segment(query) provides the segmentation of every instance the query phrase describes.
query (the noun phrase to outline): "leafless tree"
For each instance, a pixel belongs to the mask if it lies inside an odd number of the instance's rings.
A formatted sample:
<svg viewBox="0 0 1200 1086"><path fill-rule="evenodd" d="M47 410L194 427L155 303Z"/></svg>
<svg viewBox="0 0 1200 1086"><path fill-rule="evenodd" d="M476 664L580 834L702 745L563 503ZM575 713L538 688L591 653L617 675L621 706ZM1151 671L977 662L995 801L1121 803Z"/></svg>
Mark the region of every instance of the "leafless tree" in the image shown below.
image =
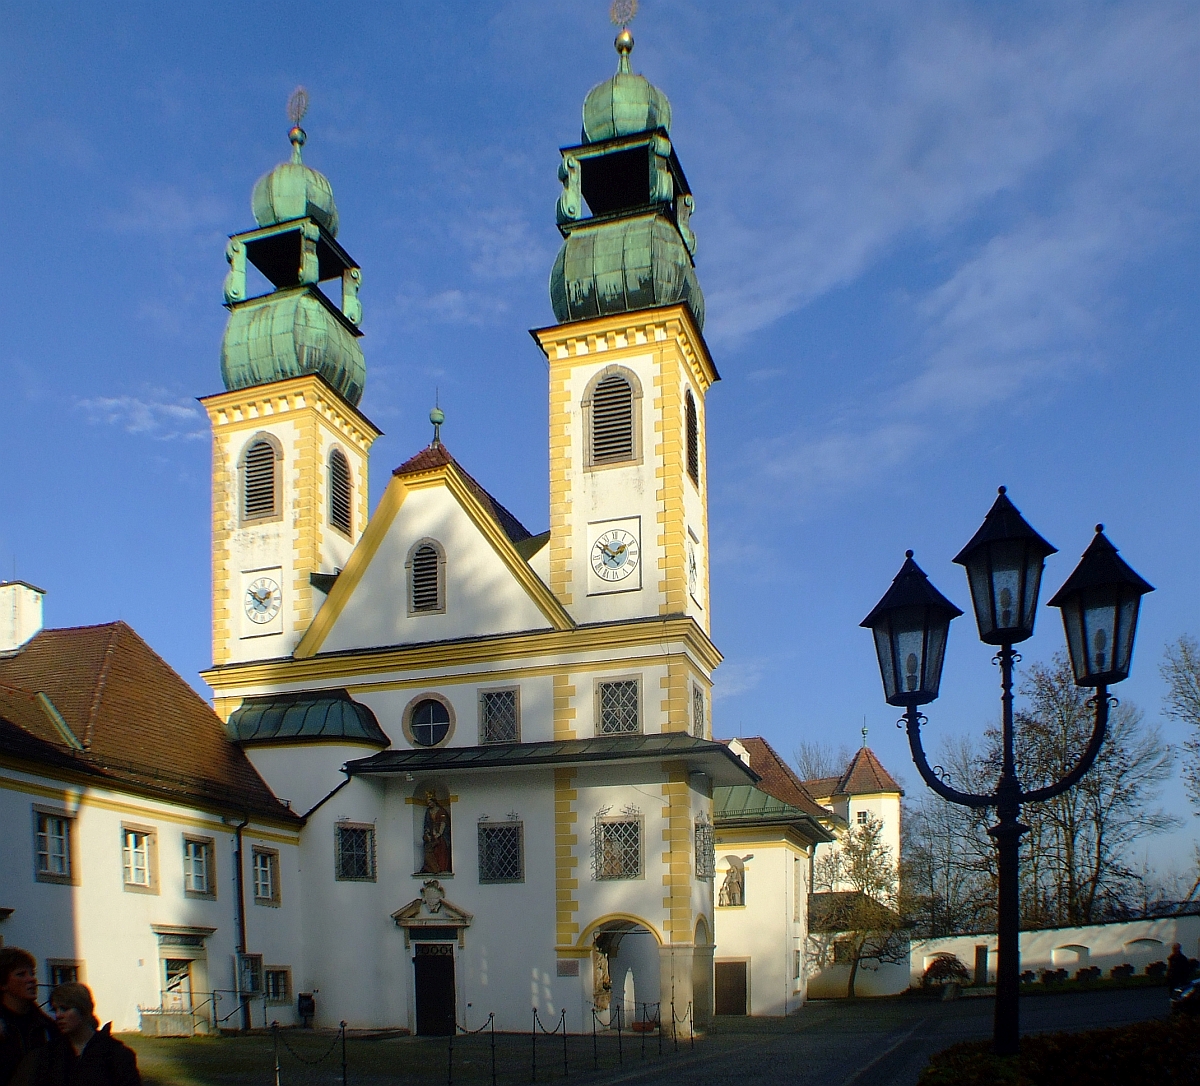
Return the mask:
<svg viewBox="0 0 1200 1086"><path fill-rule="evenodd" d="M821 858L814 869L814 889L830 893L829 905L817 930L810 933L810 952L820 965L846 961L850 967L847 986L847 998L855 998L855 984L860 965L865 961L900 962L907 953L908 937L905 921L896 910L899 895L895 861L890 849L882 840L883 823L872 817L848 833L837 848Z"/></svg>
<svg viewBox="0 0 1200 1086"><path fill-rule="evenodd" d="M812 780L821 778L840 777L846 770L853 756L848 747L841 745L835 750L832 744L807 740L800 742L793 752L793 759L802 780Z"/></svg>
<svg viewBox="0 0 1200 1086"><path fill-rule="evenodd" d="M1184 635L1166 649L1161 667L1161 673L1168 686L1164 709L1168 716L1188 726L1191 732L1184 743L1185 753L1182 776L1190 799L1200 814L1200 644L1192 637Z"/></svg>

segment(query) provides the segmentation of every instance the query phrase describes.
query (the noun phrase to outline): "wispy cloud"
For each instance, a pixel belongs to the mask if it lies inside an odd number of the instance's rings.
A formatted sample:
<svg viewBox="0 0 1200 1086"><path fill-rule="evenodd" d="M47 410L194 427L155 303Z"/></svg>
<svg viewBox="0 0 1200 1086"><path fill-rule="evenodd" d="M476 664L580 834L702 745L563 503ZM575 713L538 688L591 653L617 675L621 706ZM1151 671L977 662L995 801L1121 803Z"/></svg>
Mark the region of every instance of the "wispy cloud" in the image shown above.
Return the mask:
<svg viewBox="0 0 1200 1086"><path fill-rule="evenodd" d="M120 234L190 235L199 232L209 233L219 229L230 221L231 210L223 201L203 193L187 191L174 185L139 185L131 188L126 206L109 214L106 221L109 229Z"/></svg>
<svg viewBox="0 0 1200 1086"><path fill-rule="evenodd" d="M93 424L117 426L127 433L162 441L181 440L207 440L208 430L203 414L193 402L183 398L172 398L162 393L152 391L143 397L125 395L113 397L97 397L77 400L76 405Z"/></svg>

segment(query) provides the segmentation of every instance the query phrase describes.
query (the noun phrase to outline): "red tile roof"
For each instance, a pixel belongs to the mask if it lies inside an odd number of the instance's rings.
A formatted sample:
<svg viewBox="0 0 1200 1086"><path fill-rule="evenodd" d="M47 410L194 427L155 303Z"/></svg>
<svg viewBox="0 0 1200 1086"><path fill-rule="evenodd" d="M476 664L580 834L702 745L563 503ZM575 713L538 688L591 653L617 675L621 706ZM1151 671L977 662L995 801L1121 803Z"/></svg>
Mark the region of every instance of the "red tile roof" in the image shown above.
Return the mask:
<svg viewBox="0 0 1200 1086"><path fill-rule="evenodd" d="M514 544L529 539L533 536L517 518L474 479L454 458L446 447L439 442L425 448L393 471L393 477L417 474L451 464L463 478L471 491Z"/></svg>
<svg viewBox="0 0 1200 1086"><path fill-rule="evenodd" d="M815 817L828 818L830 811L816 803L798 777L777 752L762 737L750 737L738 740L749 754L751 767L762 778L756 787L779 800Z"/></svg>
<svg viewBox="0 0 1200 1086"><path fill-rule="evenodd" d="M197 693L123 621L98 626L43 630L15 655L0 658L0 716L9 726L0 729L0 752L73 769L81 774L106 778L111 784L230 814L248 812L294 823L299 818L277 800L240 749L227 740L223 723ZM36 697L43 693L83 748L77 750L56 724L50 709Z"/></svg>
<svg viewBox="0 0 1200 1086"><path fill-rule="evenodd" d="M900 786L881 764L870 748L863 746L857 752L843 776L839 779L835 794L853 795L884 792L902 793Z"/></svg>

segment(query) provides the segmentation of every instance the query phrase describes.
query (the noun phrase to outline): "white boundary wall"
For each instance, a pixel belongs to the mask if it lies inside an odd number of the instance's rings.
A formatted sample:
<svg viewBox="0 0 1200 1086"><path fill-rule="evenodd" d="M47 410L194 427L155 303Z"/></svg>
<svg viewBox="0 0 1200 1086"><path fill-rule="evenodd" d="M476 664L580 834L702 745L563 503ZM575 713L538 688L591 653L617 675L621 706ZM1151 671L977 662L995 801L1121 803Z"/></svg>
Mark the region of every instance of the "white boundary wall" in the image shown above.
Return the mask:
<svg viewBox="0 0 1200 1086"><path fill-rule="evenodd" d="M1140 974L1150 962L1166 960L1173 943L1179 942L1188 957L1200 957L1200 915L1021 932L1020 937L1021 971L1066 968L1072 976L1079 967L1098 966L1106 977L1112 967L1128 963ZM989 983L994 983L996 977L997 933L984 933L913 941L911 949L910 986L919 988L924 970L937 954L954 953L973 976L976 947L988 946Z"/></svg>

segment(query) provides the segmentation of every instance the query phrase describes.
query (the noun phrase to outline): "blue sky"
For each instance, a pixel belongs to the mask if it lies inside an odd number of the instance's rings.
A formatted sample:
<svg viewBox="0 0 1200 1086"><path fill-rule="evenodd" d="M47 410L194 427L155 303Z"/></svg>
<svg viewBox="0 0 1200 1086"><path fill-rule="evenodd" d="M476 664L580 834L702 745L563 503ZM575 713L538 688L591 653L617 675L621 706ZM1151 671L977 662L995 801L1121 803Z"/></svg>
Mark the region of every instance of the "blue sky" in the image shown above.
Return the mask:
<svg viewBox="0 0 1200 1086"><path fill-rule="evenodd" d="M707 338L724 379L708 397L714 637L723 652L715 724L724 734L763 734L786 753L804 736L855 745L865 716L872 746L915 792L920 786L882 695L868 635L857 627L912 547L935 584L965 608L965 578L949 560L976 529L1000 484L1059 551L1046 570L1047 592L1058 588L1101 519L1124 556L1159 589L1146 602L1132 677L1117 693L1159 717L1162 647L1185 631L1200 635L1196 439L1200 19L1193 4L1154 0L1099 3L697 3L645 0L635 25L634 65L671 96L674 142L696 195L697 269L708 300ZM604 3L313 4L13 5L0 8L0 217L10 264L1 309L0 571L47 587L47 624L63 626L125 618L191 682L209 661L209 446L196 397L218 391L224 235L252 226L248 196L256 178L287 155L285 99L298 82L311 91L306 160L331 178L341 214L340 240L362 265L367 389L362 408L386 433L372 454L373 504L393 467L429 441L428 410L439 387L449 449L535 532L547 524L545 366L526 329L552 322L545 282L556 250L557 147L577 141L583 96L616 65ZM930 738L980 730L999 708L991 659L966 617L953 628L941 700L930 708ZM1150 850L1154 862L1183 861L1198 828L1175 781L1165 799L1189 824ZM1044 611L1025 660L1048 659L1063 643L1056 612Z"/></svg>

